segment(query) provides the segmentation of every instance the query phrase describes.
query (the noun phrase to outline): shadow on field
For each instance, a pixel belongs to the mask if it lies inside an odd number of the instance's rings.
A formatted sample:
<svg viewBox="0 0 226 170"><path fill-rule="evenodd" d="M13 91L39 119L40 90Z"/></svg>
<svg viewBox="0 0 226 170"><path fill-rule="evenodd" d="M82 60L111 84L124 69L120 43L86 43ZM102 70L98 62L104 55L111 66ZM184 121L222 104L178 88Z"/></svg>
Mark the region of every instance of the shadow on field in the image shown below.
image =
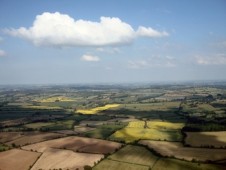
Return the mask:
<svg viewBox="0 0 226 170"><path fill-rule="evenodd" d="M226 141L221 141L224 140L225 140L225 131L220 131L218 132L186 132L185 142L185 146L197 147L206 148L217 148L226 149ZM222 140L219 140L219 138L222 138Z"/></svg>
<svg viewBox="0 0 226 170"><path fill-rule="evenodd" d="M53 109L43 108L45 109L35 108L27 108L20 106L14 106L9 105L1 107L0 108L0 128L22 125L31 122L37 122L44 121L48 122L49 120L60 119L69 115L68 114L65 110L59 108Z"/></svg>

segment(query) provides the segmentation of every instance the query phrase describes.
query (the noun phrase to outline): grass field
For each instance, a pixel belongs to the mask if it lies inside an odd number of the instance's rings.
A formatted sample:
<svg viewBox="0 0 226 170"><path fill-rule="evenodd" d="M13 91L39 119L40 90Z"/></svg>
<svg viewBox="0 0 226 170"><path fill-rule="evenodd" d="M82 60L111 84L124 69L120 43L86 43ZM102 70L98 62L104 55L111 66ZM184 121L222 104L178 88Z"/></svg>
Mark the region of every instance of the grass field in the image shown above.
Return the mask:
<svg viewBox="0 0 226 170"><path fill-rule="evenodd" d="M34 152L26 151L19 149L11 149L13 150L3 151L5 152L0 152L0 169L3 170L15 170L13 169L20 170L24 170L28 169L33 165L40 155L40 153Z"/></svg>
<svg viewBox="0 0 226 170"><path fill-rule="evenodd" d="M34 165L31 170L48 169L73 169L79 168L77 169L83 169L83 168L85 165L94 166L94 163L99 161L105 156L101 154L96 154L78 153L68 150L58 149L49 149L42 154L42 155Z"/></svg>
<svg viewBox="0 0 226 170"><path fill-rule="evenodd" d="M224 131L221 131L217 132L186 132L185 144L189 145L193 147L212 147L217 148L226 147L226 132Z"/></svg>
<svg viewBox="0 0 226 170"><path fill-rule="evenodd" d="M155 165L152 169L153 170L223 170L226 168L222 165L207 164L199 163L195 163L184 161L174 159L166 158L162 158L158 160Z"/></svg>
<svg viewBox="0 0 226 170"><path fill-rule="evenodd" d="M111 155L107 158L109 159L122 162L127 162L133 164L138 164L147 166L152 167L158 158L145 148L140 146L127 145L112 155Z"/></svg>
<svg viewBox="0 0 226 170"><path fill-rule="evenodd" d="M198 148L184 147L181 143L177 142L173 142L157 141L146 140L142 140L138 142L141 144L146 145L150 148L154 150L158 153L162 155L162 156L173 157L190 161L194 160L201 161L209 161L209 160L213 161L222 160L226 159L226 150L222 149L216 149Z"/></svg>
<svg viewBox="0 0 226 170"><path fill-rule="evenodd" d="M76 111L77 113L88 114L95 114L102 111L109 109L114 108L119 106L119 104L107 104L107 105L100 107L98 107L90 109L84 110L80 109Z"/></svg>
<svg viewBox="0 0 226 170"><path fill-rule="evenodd" d="M58 130L73 129L74 120L60 120L62 121L57 121L41 122L33 123L25 124L24 127L34 129L41 130L39 129L48 131L51 130Z"/></svg>
<svg viewBox="0 0 226 170"><path fill-rule="evenodd" d="M180 132L180 129L185 125L182 123L160 122L161 121L147 121L147 127L145 127L145 122L143 121L132 121L124 128L115 132L114 134L110 136L110 139L115 140L124 141L127 143L133 142L140 139L162 140L171 141L180 141L182 140L182 136Z"/></svg>
<svg viewBox="0 0 226 170"><path fill-rule="evenodd" d="M96 129L89 131L88 131L83 134L87 137L97 138L102 139L106 139L112 134L119 129L123 128L126 125L122 124L108 124L110 125L105 124L107 125L102 125L97 127Z"/></svg>
<svg viewBox="0 0 226 170"><path fill-rule="evenodd" d="M116 161L107 159L106 159L102 161L93 168L93 170L149 170L149 167L147 166L139 165L123 162Z"/></svg>
<svg viewBox="0 0 226 170"><path fill-rule="evenodd" d="M158 157L154 155L149 151L145 148L140 146L127 145L115 153L111 155L104 160L100 162L97 166L94 167L94 170L100 170L105 169L114 170L116 169L121 170L128 169L128 170L132 169L137 170L135 169L147 170L152 167L155 163L157 161Z"/></svg>

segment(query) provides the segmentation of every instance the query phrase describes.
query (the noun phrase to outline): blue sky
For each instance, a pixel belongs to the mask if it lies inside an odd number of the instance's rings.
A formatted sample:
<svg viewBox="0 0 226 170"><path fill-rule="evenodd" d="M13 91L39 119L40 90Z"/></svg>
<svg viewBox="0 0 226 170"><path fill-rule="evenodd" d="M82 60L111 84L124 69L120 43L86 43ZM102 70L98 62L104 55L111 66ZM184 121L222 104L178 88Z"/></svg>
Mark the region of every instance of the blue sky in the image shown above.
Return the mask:
<svg viewBox="0 0 226 170"><path fill-rule="evenodd" d="M201 80L226 80L226 0L141 0L116 0L112 1L100 0L77 0L73 1L47 0L22 0L18 1L8 0L0 0L0 84L40 84L95 83L120 83L143 82L174 81Z"/></svg>

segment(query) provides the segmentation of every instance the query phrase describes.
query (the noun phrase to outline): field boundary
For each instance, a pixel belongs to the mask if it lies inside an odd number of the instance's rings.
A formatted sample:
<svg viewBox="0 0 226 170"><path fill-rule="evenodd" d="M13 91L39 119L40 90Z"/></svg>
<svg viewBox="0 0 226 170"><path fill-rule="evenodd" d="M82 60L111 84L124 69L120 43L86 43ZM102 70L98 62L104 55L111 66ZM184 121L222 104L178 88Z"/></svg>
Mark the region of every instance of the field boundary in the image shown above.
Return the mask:
<svg viewBox="0 0 226 170"><path fill-rule="evenodd" d="M128 161L122 161L116 160L109 158L105 158L112 161L124 163L136 165L148 167L150 167L150 166L136 163L126 162Z"/></svg>
<svg viewBox="0 0 226 170"><path fill-rule="evenodd" d="M30 166L29 170L31 170L38 160L40 159L44 152L43 153L39 152L37 153L41 153L34 163Z"/></svg>

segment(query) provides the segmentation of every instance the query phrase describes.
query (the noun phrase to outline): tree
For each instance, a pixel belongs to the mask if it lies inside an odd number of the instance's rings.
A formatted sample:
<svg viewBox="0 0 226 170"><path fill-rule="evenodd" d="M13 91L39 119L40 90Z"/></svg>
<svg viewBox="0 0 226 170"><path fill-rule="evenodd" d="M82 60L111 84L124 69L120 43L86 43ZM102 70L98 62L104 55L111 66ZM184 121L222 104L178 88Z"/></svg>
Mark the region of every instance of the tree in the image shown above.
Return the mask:
<svg viewBox="0 0 226 170"><path fill-rule="evenodd" d="M88 165L85 165L84 168L84 170L92 170L92 167Z"/></svg>

